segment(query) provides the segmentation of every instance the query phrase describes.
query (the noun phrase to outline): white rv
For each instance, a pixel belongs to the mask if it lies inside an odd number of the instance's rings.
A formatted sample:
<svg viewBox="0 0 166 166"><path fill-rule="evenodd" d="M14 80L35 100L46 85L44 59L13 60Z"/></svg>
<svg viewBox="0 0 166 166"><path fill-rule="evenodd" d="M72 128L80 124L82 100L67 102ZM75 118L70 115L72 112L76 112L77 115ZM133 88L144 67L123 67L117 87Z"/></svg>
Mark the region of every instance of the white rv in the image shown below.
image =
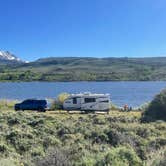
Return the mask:
<svg viewBox="0 0 166 166"><path fill-rule="evenodd" d="M108 94L99 94L85 93L82 93L78 94L72 94L65 100L63 104L63 108L66 110L73 110L90 111L109 111L110 103L110 95Z"/></svg>

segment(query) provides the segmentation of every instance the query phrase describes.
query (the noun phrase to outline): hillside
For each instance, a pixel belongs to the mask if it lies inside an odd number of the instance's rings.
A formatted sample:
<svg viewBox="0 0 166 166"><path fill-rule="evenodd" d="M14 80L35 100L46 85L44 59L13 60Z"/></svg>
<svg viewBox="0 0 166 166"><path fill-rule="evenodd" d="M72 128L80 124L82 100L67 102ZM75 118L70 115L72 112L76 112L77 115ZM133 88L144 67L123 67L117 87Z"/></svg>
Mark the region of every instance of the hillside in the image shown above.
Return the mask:
<svg viewBox="0 0 166 166"><path fill-rule="evenodd" d="M40 59L36 61L28 63L14 64L0 67L1 72L0 75L0 80L3 81L102 81L137 80L141 81L144 80L146 81L151 80L166 80L166 57L142 58L90 58L86 57L82 58L76 57L70 57L58 58L52 57L54 58L50 58Z"/></svg>
<svg viewBox="0 0 166 166"><path fill-rule="evenodd" d="M100 166L104 165L143 166L164 166L165 162L166 142L166 122L140 123L141 113L139 112L127 112L111 111L109 115L81 114L58 114L54 111L43 113L38 113L30 111L26 112L16 112L11 109L12 104L8 105L3 106L1 104L0 119L0 126L1 130L0 139L0 165L11 166L42 166L55 165L59 166L78 165L93 165Z"/></svg>

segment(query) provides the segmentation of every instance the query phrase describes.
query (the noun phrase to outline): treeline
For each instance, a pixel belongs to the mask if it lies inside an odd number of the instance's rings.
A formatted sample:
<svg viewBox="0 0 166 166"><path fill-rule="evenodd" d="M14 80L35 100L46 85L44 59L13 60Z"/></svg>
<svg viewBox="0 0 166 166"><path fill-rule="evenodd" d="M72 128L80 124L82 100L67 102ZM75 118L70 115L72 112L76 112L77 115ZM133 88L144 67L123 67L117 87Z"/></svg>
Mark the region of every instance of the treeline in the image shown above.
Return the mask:
<svg viewBox="0 0 166 166"><path fill-rule="evenodd" d="M114 72L116 71L110 72L99 72L87 71L73 71L53 72L39 72L32 70L21 70L23 71L15 70L8 70L0 73L0 81L140 81L159 80L166 80L166 78L164 77L159 77L159 75L156 77L154 77L152 71L144 69L137 69L130 73L131 72L125 72L127 73L121 72Z"/></svg>

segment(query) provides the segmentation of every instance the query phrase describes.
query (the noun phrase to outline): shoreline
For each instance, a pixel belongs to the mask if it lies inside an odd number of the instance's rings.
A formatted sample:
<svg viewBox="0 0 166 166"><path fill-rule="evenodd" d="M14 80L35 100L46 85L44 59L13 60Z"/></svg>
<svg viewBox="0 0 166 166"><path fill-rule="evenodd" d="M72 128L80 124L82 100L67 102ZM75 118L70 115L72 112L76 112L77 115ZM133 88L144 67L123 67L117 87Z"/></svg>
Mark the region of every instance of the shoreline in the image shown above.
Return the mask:
<svg viewBox="0 0 166 166"><path fill-rule="evenodd" d="M32 80L28 81L21 81L17 80L15 81L3 80L5 81L0 80L0 83L29 83L33 82L44 83L57 83L55 82L60 83L68 83L72 82L70 83L81 82L89 82L87 83L96 82L166 82L166 80L93 80L87 81L89 80L79 81L80 80L76 81L39 81L41 80L35 81Z"/></svg>

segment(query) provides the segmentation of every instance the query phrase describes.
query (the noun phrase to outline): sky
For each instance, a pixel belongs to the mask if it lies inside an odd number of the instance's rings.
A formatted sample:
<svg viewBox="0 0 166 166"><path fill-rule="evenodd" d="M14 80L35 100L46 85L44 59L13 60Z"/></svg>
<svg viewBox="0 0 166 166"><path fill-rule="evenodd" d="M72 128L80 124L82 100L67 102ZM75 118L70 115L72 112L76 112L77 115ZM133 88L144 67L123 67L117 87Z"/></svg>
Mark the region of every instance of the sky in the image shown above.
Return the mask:
<svg viewBox="0 0 166 166"><path fill-rule="evenodd" d="M141 57L166 56L166 0L0 0L0 50L7 50L18 56L20 59L31 61L45 57L104 57Z"/></svg>

